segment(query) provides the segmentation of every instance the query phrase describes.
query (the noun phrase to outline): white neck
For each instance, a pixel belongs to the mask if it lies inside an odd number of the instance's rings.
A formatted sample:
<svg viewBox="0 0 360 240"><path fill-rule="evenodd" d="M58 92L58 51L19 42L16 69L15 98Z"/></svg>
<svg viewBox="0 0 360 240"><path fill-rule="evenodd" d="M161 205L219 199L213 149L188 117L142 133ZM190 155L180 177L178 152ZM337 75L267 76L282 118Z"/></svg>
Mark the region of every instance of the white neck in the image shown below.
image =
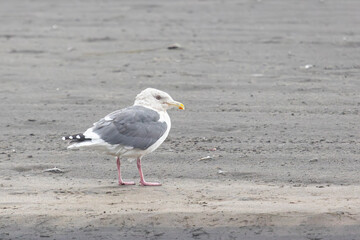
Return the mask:
<svg viewBox="0 0 360 240"><path fill-rule="evenodd" d="M166 113L166 110L158 108L154 108L152 105L147 102L143 100L135 100L134 105L135 106L140 106L145 107L151 109L155 111L165 111Z"/></svg>

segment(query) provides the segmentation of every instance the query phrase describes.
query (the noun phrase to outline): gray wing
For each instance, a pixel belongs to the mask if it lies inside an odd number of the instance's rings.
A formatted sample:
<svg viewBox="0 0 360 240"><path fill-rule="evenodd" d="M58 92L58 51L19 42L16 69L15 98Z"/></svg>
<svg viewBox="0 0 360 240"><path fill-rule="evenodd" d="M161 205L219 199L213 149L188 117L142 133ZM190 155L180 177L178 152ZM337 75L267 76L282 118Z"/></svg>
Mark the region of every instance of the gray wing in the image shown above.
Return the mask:
<svg viewBox="0 0 360 240"><path fill-rule="evenodd" d="M157 112L147 108L139 106L132 106L109 114L98 122L94 124L93 131L100 136L101 139L110 144L118 144L131 147L138 148L143 150L146 149L152 145L166 132L167 126L166 122L159 122L160 115Z"/></svg>

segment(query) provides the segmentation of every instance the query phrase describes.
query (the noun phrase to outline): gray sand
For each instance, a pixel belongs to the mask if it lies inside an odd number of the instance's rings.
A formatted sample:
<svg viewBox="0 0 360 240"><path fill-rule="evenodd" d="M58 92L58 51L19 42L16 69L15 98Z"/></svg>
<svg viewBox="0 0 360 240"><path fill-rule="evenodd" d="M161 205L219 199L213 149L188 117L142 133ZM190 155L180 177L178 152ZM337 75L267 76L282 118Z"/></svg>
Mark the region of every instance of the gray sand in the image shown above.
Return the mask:
<svg viewBox="0 0 360 240"><path fill-rule="evenodd" d="M0 105L2 133L0 139L0 239L271 239L360 239L359 121L360 93L360 1L318 1L121 1L30 1L5 1L1 2L0 15ZM170 111L173 126L168 139L157 151L143 159L143 168L147 181L161 180L163 187L118 186L115 159L95 152L66 150L67 143L61 141L62 135L80 133L109 112L131 105L136 94L147 87L155 87L170 93L174 99L185 103L186 111ZM139 180L135 162L122 161L125 180ZM64 173L43 172L54 167L62 169ZM181 44L181 49L167 49L174 43ZM209 155L212 159L198 160Z"/></svg>

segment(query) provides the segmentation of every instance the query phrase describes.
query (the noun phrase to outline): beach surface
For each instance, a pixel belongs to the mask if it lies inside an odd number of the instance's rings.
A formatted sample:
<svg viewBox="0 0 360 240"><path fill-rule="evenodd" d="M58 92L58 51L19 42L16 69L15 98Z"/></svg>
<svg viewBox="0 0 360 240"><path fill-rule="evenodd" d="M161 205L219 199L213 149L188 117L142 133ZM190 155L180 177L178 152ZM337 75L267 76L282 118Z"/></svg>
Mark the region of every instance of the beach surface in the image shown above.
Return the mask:
<svg viewBox="0 0 360 240"><path fill-rule="evenodd" d="M0 239L268 239L321 240L360 239L360 118L359 114L360 102L360 2L355 0L285 1L159 1L35 1L3 1L0 10L0 110L1 114L0 157ZM122 186L117 185L116 161L114 157L91 151L72 151L66 149L68 143L61 140L62 135L81 133L109 112L132 105L136 94L149 86L168 92L176 100L184 103L186 110L171 110L172 128L168 138L155 152L143 158L143 170L147 181L162 181L162 187ZM136 162L122 159L122 172L124 180L139 181Z"/></svg>

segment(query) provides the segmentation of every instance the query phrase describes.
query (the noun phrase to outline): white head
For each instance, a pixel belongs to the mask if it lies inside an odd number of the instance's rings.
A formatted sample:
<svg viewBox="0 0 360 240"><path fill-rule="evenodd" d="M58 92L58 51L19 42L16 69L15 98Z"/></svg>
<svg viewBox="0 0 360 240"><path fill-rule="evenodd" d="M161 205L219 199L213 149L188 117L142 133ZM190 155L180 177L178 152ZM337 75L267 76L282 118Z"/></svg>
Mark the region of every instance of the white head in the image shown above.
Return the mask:
<svg viewBox="0 0 360 240"><path fill-rule="evenodd" d="M166 110L171 108L176 107L180 109L184 109L184 105L181 103L173 100L171 96L165 92L152 88L147 88L137 95L135 99L134 105L138 105L143 106L150 107L157 110L162 111L166 111Z"/></svg>

